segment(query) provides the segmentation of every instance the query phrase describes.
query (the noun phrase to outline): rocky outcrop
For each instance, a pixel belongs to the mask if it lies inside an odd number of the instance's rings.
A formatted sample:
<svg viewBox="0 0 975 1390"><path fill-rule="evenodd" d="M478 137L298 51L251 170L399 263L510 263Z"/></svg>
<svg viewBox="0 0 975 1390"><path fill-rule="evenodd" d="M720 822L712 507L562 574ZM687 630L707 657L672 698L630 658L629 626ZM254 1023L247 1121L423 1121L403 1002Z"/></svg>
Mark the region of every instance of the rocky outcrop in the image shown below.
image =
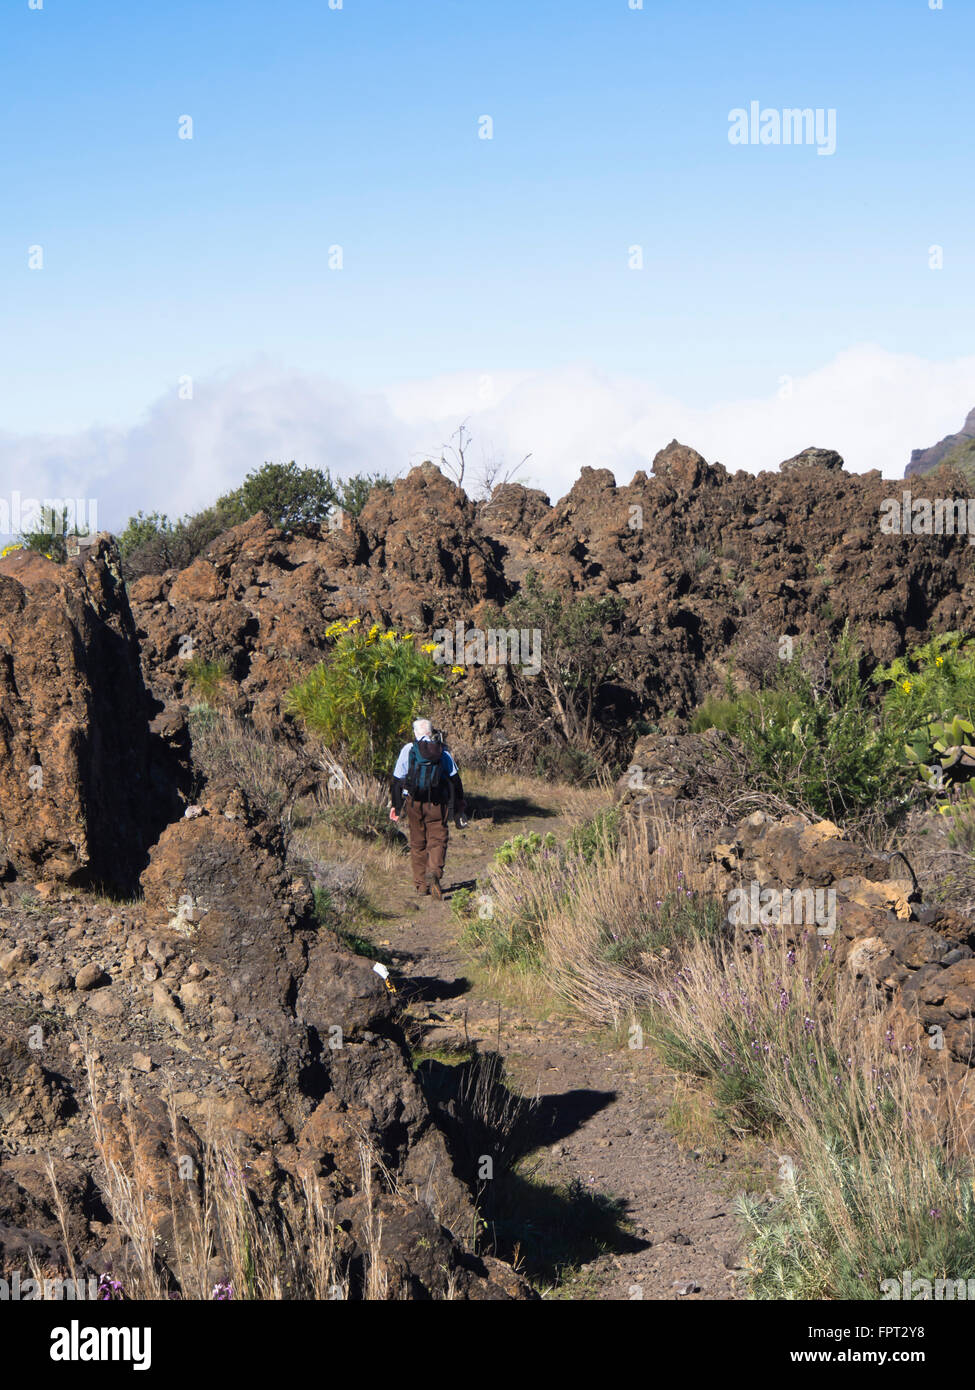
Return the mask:
<svg viewBox="0 0 975 1390"><path fill-rule="evenodd" d="M905 470L905 478L928 472L937 466L961 448L975 441L975 407L969 413L960 431L945 437L936 444L924 449L914 449Z"/></svg>
<svg viewBox="0 0 975 1390"><path fill-rule="evenodd" d="M258 723L280 725L283 692L330 648L325 629L339 617L424 633L474 612L485 600L503 596L504 584L494 545L477 530L474 505L431 464L398 481L392 491L376 490L358 519L344 514L334 528L320 527L298 536L269 527L263 513L222 535L187 569L139 579L130 588L147 680L164 704L194 699L189 674L193 657L227 661L236 708L253 714Z"/></svg>
<svg viewBox="0 0 975 1390"><path fill-rule="evenodd" d="M628 810L639 814L678 815L691 808L699 818L707 805L723 807L740 788L740 781L736 774L743 752L735 739L712 728L699 735L644 735L637 741L626 769L617 780L615 790L616 800Z"/></svg>
<svg viewBox="0 0 975 1390"><path fill-rule="evenodd" d="M914 1041L928 1070L958 1088L967 1084L975 1055L975 922L945 905L925 901L925 889L902 856L875 853L851 841L833 823L792 816L777 820L760 811L721 832L705 854L705 869L697 883L715 884L727 901L736 888L762 905L756 921L746 907L744 929L758 932L780 921L788 931L813 936L847 974L884 994L894 1018ZM818 920L806 910L815 900L807 892L821 890ZM779 898L760 899L766 889L778 889Z"/></svg>
<svg viewBox="0 0 975 1390"><path fill-rule="evenodd" d="M805 449L798 454L782 462L779 466L781 472L788 472L804 468L820 468L832 471L842 471L844 466L844 460L836 451L814 447L810 447Z"/></svg>
<svg viewBox="0 0 975 1390"><path fill-rule="evenodd" d="M114 1163L137 1185L161 1262L179 1288L173 1222L187 1204L200 1203L205 1183L223 1177L206 1169L208 1148L231 1145L253 1202L272 1225L296 1205L302 1210L308 1185L318 1188L352 1297L360 1296L366 1265L379 1259L388 1297L523 1298L524 1283L501 1262L477 1260L466 1243L477 1216L410 1063L394 1000L369 960L353 955L311 917L311 886L298 867L288 863L278 833L219 796L166 828L142 877L144 900L119 907L71 898L70 916L55 898L43 909L0 909L0 1259L11 1259L39 1242L47 1260L64 1269L68 1256L88 1270L116 1269L124 1285L134 1265L126 1226L112 1219L112 1188L104 1164ZM63 1156L57 1180L70 1227L67 1252L46 1163L49 1153ZM182 1163L193 1180L175 1183ZM42 1019L32 1032L23 1020Z"/></svg>
<svg viewBox="0 0 975 1390"><path fill-rule="evenodd" d="M62 566L29 551L15 551L0 561L0 864L35 879L76 883L102 883L131 891L153 839L178 806L178 778L149 727L154 708L142 678L135 629L113 542L102 536L77 559Z"/></svg>
<svg viewBox="0 0 975 1390"><path fill-rule="evenodd" d="M260 516L217 539L201 559L184 571L140 579L130 587L147 680L164 703L190 698L186 656L224 657L233 676L233 698L259 721L280 726L284 688L329 650L325 630L334 619L356 617L428 636L436 627L478 623L487 603L504 603L534 570L544 585L568 595L617 596L626 604L618 640L618 684L604 693L603 723L623 736L635 720L682 719L709 695L722 693L730 669L737 682L749 683L748 663L762 647L774 665L781 642L835 635L847 618L855 625L870 662L886 661L932 632L963 626L975 598L975 553L965 537L884 534L880 527L883 504L894 489L878 473L850 475L832 450L806 449L778 473L732 474L676 440L656 455L651 477L641 471L624 487L605 469L583 468L572 490L553 507L540 491L508 483L475 506L431 464L414 470L391 491L376 490L359 518L300 537L269 529ZM471 668L455 687L450 716L453 734L474 744L526 734L532 722L511 700L505 671Z"/></svg>

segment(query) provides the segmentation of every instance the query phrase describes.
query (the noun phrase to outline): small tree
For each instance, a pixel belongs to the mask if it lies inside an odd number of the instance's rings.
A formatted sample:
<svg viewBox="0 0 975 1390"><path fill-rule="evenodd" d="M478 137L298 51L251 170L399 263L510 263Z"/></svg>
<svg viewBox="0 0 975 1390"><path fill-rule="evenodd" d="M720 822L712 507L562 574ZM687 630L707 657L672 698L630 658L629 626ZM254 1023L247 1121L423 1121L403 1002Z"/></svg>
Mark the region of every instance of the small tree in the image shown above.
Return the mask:
<svg viewBox="0 0 975 1390"><path fill-rule="evenodd" d="M334 623L326 632L335 644L330 660L320 663L289 691L286 708L310 732L320 738L335 758L347 759L361 769L378 774L388 773L421 703L446 696L447 674L435 664L429 652L415 647L411 634L400 635L376 625L363 632L356 618L348 623Z"/></svg>
<svg viewBox="0 0 975 1390"><path fill-rule="evenodd" d="M374 489L378 488L385 491L392 491L393 482L386 475L378 474L356 474L339 482L337 486L338 503L344 511L355 517L360 514Z"/></svg>
<svg viewBox="0 0 975 1390"><path fill-rule="evenodd" d="M79 528L71 519L71 509L65 506L58 517L50 506L42 508L37 529L23 533L20 538L21 543L25 549L41 554L61 564L67 560L67 536L87 536L88 528Z"/></svg>
<svg viewBox="0 0 975 1390"><path fill-rule="evenodd" d="M526 578L523 588L501 610L492 612L491 624L505 627L540 631L540 671L533 676L512 665L510 674L520 697L539 720L554 712L560 732L570 746L588 748L595 742L599 694L603 686L618 675L615 652L616 634L627 605L619 597L565 597L559 590L545 590L533 570Z"/></svg>
<svg viewBox="0 0 975 1390"><path fill-rule="evenodd" d="M179 523L171 522L166 514L155 512L145 514L140 510L136 516L130 517L126 526L117 538L119 552L124 561L141 547L160 538L171 538L175 535Z"/></svg>
<svg viewBox="0 0 975 1390"><path fill-rule="evenodd" d="M338 501L335 487L329 475L317 469L300 469L293 460L286 464L268 463L247 475L243 484L232 492L218 499L217 507L229 517L234 517L233 524L246 520L260 511L264 511L273 525L287 529L295 529L305 525L324 522Z"/></svg>

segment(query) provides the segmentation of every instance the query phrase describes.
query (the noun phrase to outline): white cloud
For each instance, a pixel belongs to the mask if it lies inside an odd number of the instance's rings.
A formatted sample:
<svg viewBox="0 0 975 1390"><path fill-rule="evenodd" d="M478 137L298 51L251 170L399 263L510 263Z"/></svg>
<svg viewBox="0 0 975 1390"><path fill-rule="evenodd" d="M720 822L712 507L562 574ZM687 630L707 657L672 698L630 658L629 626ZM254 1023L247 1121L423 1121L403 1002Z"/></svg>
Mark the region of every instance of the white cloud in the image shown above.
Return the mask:
<svg viewBox="0 0 975 1390"><path fill-rule="evenodd" d="M138 508L178 515L204 506L266 460L296 459L302 466L327 467L340 476L359 471L399 474L441 445L465 418L473 437L470 466L475 477L484 458L501 457L510 465L529 452L533 457L519 476L556 497L565 494L583 465L609 467L622 484L674 436L730 469L766 470L810 444L838 449L852 472L878 468L888 477L901 478L912 447L923 447L958 429L975 400L975 357L939 364L869 346L854 347L791 385L791 393L694 407L669 398L635 378L618 378L586 366L539 372L460 373L394 384L370 393L325 378L261 365L196 384L192 401L163 397L130 429L93 427L74 436L0 435L0 500L16 490L25 496L97 498L99 525L118 528Z"/></svg>

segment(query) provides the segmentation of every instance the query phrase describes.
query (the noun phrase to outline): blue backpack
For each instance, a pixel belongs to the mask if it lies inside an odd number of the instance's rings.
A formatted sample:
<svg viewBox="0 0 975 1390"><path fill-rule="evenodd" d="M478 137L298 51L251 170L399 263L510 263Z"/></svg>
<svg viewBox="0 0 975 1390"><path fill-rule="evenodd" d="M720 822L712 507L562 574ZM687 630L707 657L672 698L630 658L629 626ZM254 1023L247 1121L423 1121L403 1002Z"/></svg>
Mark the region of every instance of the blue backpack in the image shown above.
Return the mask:
<svg viewBox="0 0 975 1390"><path fill-rule="evenodd" d="M412 800L430 800L443 784L443 770L442 763L444 748L442 740L438 738L423 741L426 751L422 751L418 741L414 740L410 750L406 785Z"/></svg>

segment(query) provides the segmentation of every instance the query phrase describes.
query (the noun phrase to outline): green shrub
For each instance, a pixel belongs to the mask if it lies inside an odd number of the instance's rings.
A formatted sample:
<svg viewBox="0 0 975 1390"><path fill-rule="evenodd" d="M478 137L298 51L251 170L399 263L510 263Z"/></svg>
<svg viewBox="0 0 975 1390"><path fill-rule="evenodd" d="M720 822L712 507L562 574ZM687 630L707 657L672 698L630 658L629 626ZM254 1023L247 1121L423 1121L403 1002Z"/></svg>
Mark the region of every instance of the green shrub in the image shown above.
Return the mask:
<svg viewBox="0 0 975 1390"><path fill-rule="evenodd" d="M197 656L186 661L184 669L186 682L192 691L210 708L214 708L219 702L230 674L230 664L224 659L207 659Z"/></svg>
<svg viewBox="0 0 975 1390"><path fill-rule="evenodd" d="M510 969L523 974L532 974L538 969L542 954L536 921L527 913L500 913L492 909L490 896L485 894L485 902L470 915L462 938L463 944L477 954L486 966L493 969Z"/></svg>
<svg viewBox="0 0 975 1390"><path fill-rule="evenodd" d="M227 512L216 505L177 521L171 521L165 514L155 513L145 515L141 512L131 518L118 539L123 561L123 575L129 583L146 575L159 575L170 569L183 569L202 554L214 539L242 519L239 510Z"/></svg>
<svg viewBox="0 0 975 1390"><path fill-rule="evenodd" d="M604 859L616 853L620 842L622 818L622 809L615 805L600 812L573 829L568 838L566 847L569 854L578 856L587 864L597 858Z"/></svg>
<svg viewBox="0 0 975 1390"><path fill-rule="evenodd" d="M883 696L884 715L898 740L901 760L936 790L948 789L956 783L970 780L975 769L975 643L956 631L939 635L873 673L874 682L888 687Z"/></svg>
<svg viewBox="0 0 975 1390"><path fill-rule="evenodd" d="M378 624L363 632L357 618L348 623L334 623L326 632L335 643L331 659L316 666L288 692L287 709L311 733L320 738L334 755L376 774L387 774L422 703L446 697L447 678L442 668L435 664L428 650L415 647L410 634L402 636L393 631L382 631Z"/></svg>
<svg viewBox="0 0 975 1390"><path fill-rule="evenodd" d="M287 464L267 463L248 474L241 485L199 512L174 521L161 512L139 513L130 519L118 538L125 578L129 582L148 574L161 574L170 568L183 569L198 557L217 536L264 510L271 524L288 529L298 529L323 523L337 506L357 516L374 488L391 489L391 481L381 474L357 474L344 480L333 480L328 470L300 469L293 460Z"/></svg>
<svg viewBox="0 0 975 1390"><path fill-rule="evenodd" d="M474 914L476 902L474 893L470 889L462 888L453 892L450 905L452 915L462 922L467 922Z"/></svg>
<svg viewBox="0 0 975 1390"><path fill-rule="evenodd" d="M772 684L756 693L730 691L726 700L702 706L695 719L695 727L722 727L741 741L750 765L751 778L760 790L771 791L791 803L839 821L897 799L907 784L895 728L881 710L871 709L868 690L859 675L859 651L847 624L817 673L800 652L777 669Z"/></svg>
<svg viewBox="0 0 975 1390"><path fill-rule="evenodd" d="M266 463L260 468L251 472L237 489L218 499L217 508L241 523L262 510L273 526L292 529L324 522L337 502L335 488L329 475L317 469L301 469L293 460L288 463Z"/></svg>
<svg viewBox="0 0 975 1390"><path fill-rule="evenodd" d="M498 865L510 865L520 860L532 861L542 849L550 850L555 848L555 836L550 832L543 837L534 832L530 832L526 835L519 834L503 842L496 852L494 858L494 863Z"/></svg>
<svg viewBox="0 0 975 1390"><path fill-rule="evenodd" d="M23 533L19 539L23 548L43 555L47 558L63 564L67 558L67 540L69 536L86 536L89 530L85 527L79 528L71 519L73 509L65 506L57 517L52 507L42 507L37 528Z"/></svg>
<svg viewBox="0 0 975 1390"><path fill-rule="evenodd" d="M968 720L975 720L975 642L957 631L938 635L886 666L880 666L873 673L873 683L890 686L884 694L884 709L893 726L906 737L913 729L930 722L947 720L956 715Z"/></svg>
<svg viewBox="0 0 975 1390"><path fill-rule="evenodd" d="M696 710L689 723L689 730L693 733L700 733L712 728L728 734L736 734L740 724L748 714L754 715L760 707L758 698L749 692L741 692L725 698L708 697Z"/></svg>

